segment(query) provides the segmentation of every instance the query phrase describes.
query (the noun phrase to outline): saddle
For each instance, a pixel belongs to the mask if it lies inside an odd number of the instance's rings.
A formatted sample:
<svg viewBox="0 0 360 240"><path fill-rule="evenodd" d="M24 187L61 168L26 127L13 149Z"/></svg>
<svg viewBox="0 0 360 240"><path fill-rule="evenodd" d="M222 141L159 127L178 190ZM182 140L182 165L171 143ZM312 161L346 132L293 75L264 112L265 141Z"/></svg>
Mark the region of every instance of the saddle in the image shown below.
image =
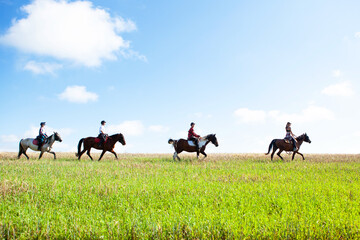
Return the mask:
<svg viewBox="0 0 360 240"><path fill-rule="evenodd" d="M36 138L31 142L35 145L39 145L39 141L40 142L38 138ZM48 138L47 137L43 143L43 145L49 142Z"/></svg>
<svg viewBox="0 0 360 240"><path fill-rule="evenodd" d="M284 139L285 143L292 144L294 142L292 140Z"/></svg>
<svg viewBox="0 0 360 240"><path fill-rule="evenodd" d="M97 137L96 137L94 141L96 142L94 143L100 143L101 141L101 139ZM108 138L107 136L105 142L106 143L108 139Z"/></svg>

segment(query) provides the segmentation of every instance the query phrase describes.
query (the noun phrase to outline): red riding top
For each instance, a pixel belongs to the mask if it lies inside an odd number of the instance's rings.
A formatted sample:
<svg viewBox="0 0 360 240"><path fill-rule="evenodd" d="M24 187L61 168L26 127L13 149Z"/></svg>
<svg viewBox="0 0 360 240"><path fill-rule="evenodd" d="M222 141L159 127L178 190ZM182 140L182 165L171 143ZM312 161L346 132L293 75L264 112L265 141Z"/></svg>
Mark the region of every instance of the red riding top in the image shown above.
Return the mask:
<svg viewBox="0 0 360 240"><path fill-rule="evenodd" d="M200 136L195 133L193 127L191 127L188 132L188 139L189 139L193 137L199 138Z"/></svg>

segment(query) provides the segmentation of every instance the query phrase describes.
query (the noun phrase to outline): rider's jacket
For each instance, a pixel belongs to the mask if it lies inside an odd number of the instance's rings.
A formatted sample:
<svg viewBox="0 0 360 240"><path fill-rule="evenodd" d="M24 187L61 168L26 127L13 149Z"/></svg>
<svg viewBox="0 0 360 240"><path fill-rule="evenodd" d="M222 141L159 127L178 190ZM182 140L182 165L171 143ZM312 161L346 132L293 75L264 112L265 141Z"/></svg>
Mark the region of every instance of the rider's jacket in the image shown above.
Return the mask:
<svg viewBox="0 0 360 240"><path fill-rule="evenodd" d="M99 134L103 134L101 133L105 134L105 126L101 125L99 129Z"/></svg>
<svg viewBox="0 0 360 240"><path fill-rule="evenodd" d="M190 128L188 132L188 139L189 139L193 137L199 138L200 136L195 133L193 128Z"/></svg>
<svg viewBox="0 0 360 240"><path fill-rule="evenodd" d="M46 133L46 131L45 127L41 127L39 130L39 136L43 138L44 138L48 137Z"/></svg>

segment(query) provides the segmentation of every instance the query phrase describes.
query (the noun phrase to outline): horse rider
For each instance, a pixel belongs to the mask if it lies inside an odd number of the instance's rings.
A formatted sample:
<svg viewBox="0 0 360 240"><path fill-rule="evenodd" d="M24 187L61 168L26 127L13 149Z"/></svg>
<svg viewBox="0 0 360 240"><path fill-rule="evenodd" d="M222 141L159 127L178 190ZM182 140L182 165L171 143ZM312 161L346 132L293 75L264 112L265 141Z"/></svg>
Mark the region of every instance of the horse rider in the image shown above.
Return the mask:
<svg viewBox="0 0 360 240"><path fill-rule="evenodd" d="M99 133L98 137L100 140L99 146L103 146L105 142L108 135L107 133L106 135L105 128L106 121L102 120L101 123L101 125L99 129Z"/></svg>
<svg viewBox="0 0 360 240"><path fill-rule="evenodd" d="M39 135L37 137L39 143L38 144L38 150L40 151L42 146L45 141L45 139L49 136L46 134L46 130L45 128L46 122L41 122L40 124Z"/></svg>
<svg viewBox="0 0 360 240"><path fill-rule="evenodd" d="M296 142L297 142L295 138L296 137L292 132L291 127L291 123L289 122L288 121L285 128L286 130L286 135L284 139L291 141L292 141L293 147L293 151L297 151Z"/></svg>
<svg viewBox="0 0 360 240"><path fill-rule="evenodd" d="M193 122L192 121L190 125L191 127L188 132L188 140L189 140L193 141L196 146L198 152L200 150L199 145L199 141L200 135L197 135L194 131L194 129L195 123Z"/></svg>

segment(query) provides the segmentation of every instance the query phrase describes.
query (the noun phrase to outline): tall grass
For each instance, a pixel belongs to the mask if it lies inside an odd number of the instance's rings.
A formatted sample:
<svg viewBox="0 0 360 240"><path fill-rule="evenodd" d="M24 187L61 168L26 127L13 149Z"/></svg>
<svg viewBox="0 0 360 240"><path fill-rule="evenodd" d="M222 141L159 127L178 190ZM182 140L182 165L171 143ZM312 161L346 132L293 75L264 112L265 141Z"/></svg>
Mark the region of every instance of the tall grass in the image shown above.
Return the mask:
<svg viewBox="0 0 360 240"><path fill-rule="evenodd" d="M80 161L74 160L73 154L60 156L58 160L47 159L41 160L17 160L11 155L1 155L0 166L0 234L3 238L32 239L62 238L77 239L202 239L206 238L219 239L246 238L251 239L285 238L296 239L319 239L360 238L360 157L356 155L310 155L306 161L298 160L291 162L271 161L261 155L247 154L238 155L232 154L214 155L202 162L186 154L181 162L173 162L171 155L158 155L130 154L120 155L121 160L115 161L110 154L101 162L91 161L86 158Z"/></svg>

